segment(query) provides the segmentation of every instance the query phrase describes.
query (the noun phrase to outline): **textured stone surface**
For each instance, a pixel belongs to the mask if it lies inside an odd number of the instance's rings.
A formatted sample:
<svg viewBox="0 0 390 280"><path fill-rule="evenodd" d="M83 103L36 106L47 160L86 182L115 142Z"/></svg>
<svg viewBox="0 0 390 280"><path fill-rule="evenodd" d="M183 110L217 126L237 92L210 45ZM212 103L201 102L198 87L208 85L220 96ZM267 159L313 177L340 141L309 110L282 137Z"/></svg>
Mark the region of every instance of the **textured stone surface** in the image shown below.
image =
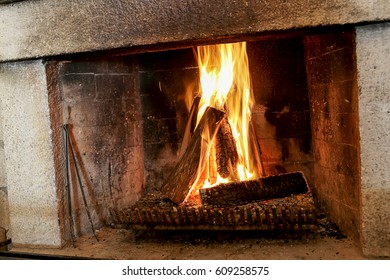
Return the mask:
<svg viewBox="0 0 390 280"><path fill-rule="evenodd" d="M0 228L5 228L3 229L9 230L10 227L9 222L9 211L8 200L7 189L4 187L0 187Z"/></svg>
<svg viewBox="0 0 390 280"><path fill-rule="evenodd" d="M362 241L365 254L377 256L390 256L390 175L389 171L390 163L390 93L390 59L390 24L380 24L376 25L359 27L356 31L356 49L358 70L359 92L361 155L361 172L363 215L362 232Z"/></svg>
<svg viewBox="0 0 390 280"><path fill-rule="evenodd" d="M8 199L6 183L5 159L4 148L3 131L2 122L1 111L0 113L0 228L10 229L9 228L9 218ZM0 99L0 111L1 109L1 97Z"/></svg>
<svg viewBox="0 0 390 280"><path fill-rule="evenodd" d="M51 135L47 95L46 75L44 66L40 60L28 62L3 64L0 68L0 78L1 114L3 126L7 179L7 186L13 244L27 244L31 245L60 246L61 242L60 230L57 212L58 208L53 164Z"/></svg>
<svg viewBox="0 0 390 280"><path fill-rule="evenodd" d="M166 0L153 0L149 1L137 0L77 0L73 1L63 0L54 1L43 0L39 1L26 1L0 6L0 20L1 24L0 35L0 61L86 51L149 45L182 41L206 40L212 37L216 38L238 36L273 30L282 30L317 26L386 20L390 20L390 7L387 0L368 1L364 0L333 0L329 1L309 0L275 1L271 0L255 1L230 1L188 0L184 1Z"/></svg>

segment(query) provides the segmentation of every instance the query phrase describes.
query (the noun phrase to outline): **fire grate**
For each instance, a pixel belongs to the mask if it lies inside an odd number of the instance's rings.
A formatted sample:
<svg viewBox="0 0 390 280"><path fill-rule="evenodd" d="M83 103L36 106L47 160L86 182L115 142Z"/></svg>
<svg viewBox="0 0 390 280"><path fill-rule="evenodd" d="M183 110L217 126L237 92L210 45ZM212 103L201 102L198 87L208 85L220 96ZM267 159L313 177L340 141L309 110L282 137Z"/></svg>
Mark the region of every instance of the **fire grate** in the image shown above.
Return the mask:
<svg viewBox="0 0 390 280"><path fill-rule="evenodd" d="M146 195L132 207L120 210L111 208L109 209L115 225L137 229L174 230L311 230L316 224L316 212L313 199L311 193L292 196L236 206L224 207L216 207L204 206L195 201L178 206L162 196L160 192L155 192Z"/></svg>

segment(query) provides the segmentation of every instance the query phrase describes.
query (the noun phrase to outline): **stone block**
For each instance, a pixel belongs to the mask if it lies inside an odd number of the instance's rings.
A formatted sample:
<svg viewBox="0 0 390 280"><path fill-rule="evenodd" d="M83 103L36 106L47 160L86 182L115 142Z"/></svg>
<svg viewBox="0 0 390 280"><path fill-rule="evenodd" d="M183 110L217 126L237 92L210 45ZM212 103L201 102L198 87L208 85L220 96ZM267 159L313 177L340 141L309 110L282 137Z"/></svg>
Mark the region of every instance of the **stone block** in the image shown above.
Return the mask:
<svg viewBox="0 0 390 280"><path fill-rule="evenodd" d="M252 118L253 126L255 130L256 135L258 139L271 139L275 137L276 130L275 126L271 125L267 120L265 117L265 113L267 109L263 106L255 104L253 108Z"/></svg>
<svg viewBox="0 0 390 280"><path fill-rule="evenodd" d="M335 221L342 232L352 240L355 244L360 245L359 239L361 235L361 209L358 208L356 202L352 205L346 205L340 202L338 210L341 211L337 215L342 218Z"/></svg>
<svg viewBox="0 0 390 280"><path fill-rule="evenodd" d="M261 2L225 1L215 1L201 0L194 2L155 0L141 4L137 1L123 1L115 2L99 0L75 1L59 0L55 2L45 0L32 3L24 2L19 5L8 5L1 8L0 20L3 24L1 40L0 61L52 56L62 54L79 53L102 50L132 47L137 51L145 49L154 51L159 43L159 48L178 47L193 42L204 43L225 38L239 37L243 34L250 34L308 27L324 26L388 20L390 16L390 10L387 0L370 1L356 0L346 2L342 0L326 1L307 1L295 0L286 2L272 1Z"/></svg>
<svg viewBox="0 0 390 280"><path fill-rule="evenodd" d="M62 62L60 64L59 73L61 76L67 74L86 74L107 73L108 71L108 61L106 60L102 61L96 60L87 61L89 60L76 60L72 61L68 61Z"/></svg>
<svg viewBox="0 0 390 280"><path fill-rule="evenodd" d="M362 242L363 251L365 255L377 257L379 256L390 257L390 226L389 228L390 220L390 207L389 203L390 197L390 191L387 184L386 184L381 187L373 188L364 188L362 191L362 202L363 200L362 217L363 221L362 226L362 231L363 235Z"/></svg>
<svg viewBox="0 0 390 280"><path fill-rule="evenodd" d="M10 228L10 223L9 216L10 218L8 198L7 189L4 187L0 187L0 228L3 228L9 230Z"/></svg>
<svg viewBox="0 0 390 280"><path fill-rule="evenodd" d="M138 91L136 88L136 76L129 74L118 74L100 74L96 75L96 98L98 101L107 100L117 100L117 101L126 99L133 98Z"/></svg>
<svg viewBox="0 0 390 280"><path fill-rule="evenodd" d="M138 55L139 69L141 72L162 71L168 70L179 69L179 70L197 67L197 63L196 58L194 54L193 49L189 48L175 50L146 53ZM166 59L161 59L162 56Z"/></svg>
<svg viewBox="0 0 390 280"><path fill-rule="evenodd" d="M363 139L362 146L365 150L374 147L372 146L385 148L390 146L390 112L376 111L367 111L363 109L360 112L360 134ZM377 154L379 155L380 150Z"/></svg>
<svg viewBox="0 0 390 280"><path fill-rule="evenodd" d="M61 81L62 95L62 99L67 103L71 104L84 101L85 100L89 100L94 99L96 95L95 88L95 74L87 74L83 73L81 74L77 74L67 74L63 75Z"/></svg>
<svg viewBox="0 0 390 280"><path fill-rule="evenodd" d="M390 109L389 85L390 74L388 70L390 66L389 58L390 54L390 23L358 27L356 31L356 51L358 74L360 131L361 147L360 151L362 196L362 238L363 250L366 255L373 256L390 256L390 240L389 227L390 223L389 216L390 210L388 209L390 176L388 171L390 167L390 149L389 144L390 136L389 132Z"/></svg>
<svg viewBox="0 0 390 280"><path fill-rule="evenodd" d="M4 148L3 133L2 118L0 113L0 188L6 188L6 179L5 160ZM0 100L0 111L1 109L1 98Z"/></svg>
<svg viewBox="0 0 390 280"><path fill-rule="evenodd" d="M313 191L321 197L319 198L323 198L327 200L338 200L340 191L339 178L339 174L329 169L322 166L315 162L314 165L314 171L315 177L314 182L315 186Z"/></svg>
<svg viewBox="0 0 390 280"><path fill-rule="evenodd" d="M308 83L314 85L322 85L327 84L331 82L333 78L331 68L332 70L332 66L331 62L327 56L320 56L315 58L307 60L307 69L311 69L310 70L306 72L308 73L307 80L308 78Z"/></svg>
<svg viewBox="0 0 390 280"><path fill-rule="evenodd" d="M359 172L359 166L358 149L352 145L346 144L331 143L320 141L315 142L316 147L315 152L315 161L321 166L329 169L335 172L349 176L356 176Z"/></svg>
<svg viewBox="0 0 390 280"><path fill-rule="evenodd" d="M157 187L161 187L165 179L169 176L171 171L178 161L178 144L174 143L149 143L144 145L144 153L145 168L146 182L145 184L146 190Z"/></svg>
<svg viewBox="0 0 390 280"><path fill-rule="evenodd" d="M346 32L341 34L343 35L338 34L337 38L340 38L341 42L337 42L341 45L336 45L337 50L326 55L325 57L330 61L332 70L333 82L337 82L352 81L356 72L354 57L354 40L352 32Z"/></svg>
<svg viewBox="0 0 390 280"><path fill-rule="evenodd" d="M45 66L40 60L15 63L1 64L0 71L1 117L3 122L4 146L6 160L7 188L9 202L10 220L13 243L36 246L61 246L62 242L61 229L60 229L55 176L48 102Z"/></svg>

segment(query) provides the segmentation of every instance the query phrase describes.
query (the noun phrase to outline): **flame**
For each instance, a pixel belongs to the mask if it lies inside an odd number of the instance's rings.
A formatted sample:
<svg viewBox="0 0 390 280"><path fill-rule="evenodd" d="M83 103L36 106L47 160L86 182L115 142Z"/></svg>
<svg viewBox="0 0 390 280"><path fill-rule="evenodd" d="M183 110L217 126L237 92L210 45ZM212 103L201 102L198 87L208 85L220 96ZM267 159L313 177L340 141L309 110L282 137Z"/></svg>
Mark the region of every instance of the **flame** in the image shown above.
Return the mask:
<svg viewBox="0 0 390 280"><path fill-rule="evenodd" d="M201 98L197 118L198 123L202 117L207 107L212 107L226 112L235 142L238 155L238 162L235 171L230 173L237 175L224 178L210 170L216 170L215 163L213 159L213 149L210 148L208 164L199 180L204 180L202 187L209 187L221 183L226 183L230 181L240 181L252 179L257 176L257 169L251 154L249 134L249 125L251 117L251 110L254 103L254 99L251 84L248 59L245 42L237 43L202 46L197 48L197 56L200 73L200 82ZM211 143L211 138L206 140Z"/></svg>

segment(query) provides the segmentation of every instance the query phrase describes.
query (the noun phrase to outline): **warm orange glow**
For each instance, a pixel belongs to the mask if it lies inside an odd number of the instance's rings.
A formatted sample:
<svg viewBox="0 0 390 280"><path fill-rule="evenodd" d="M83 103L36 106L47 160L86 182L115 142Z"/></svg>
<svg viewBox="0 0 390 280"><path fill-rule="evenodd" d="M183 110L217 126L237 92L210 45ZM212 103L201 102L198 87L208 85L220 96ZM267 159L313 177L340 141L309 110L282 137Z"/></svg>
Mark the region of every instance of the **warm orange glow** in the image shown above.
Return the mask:
<svg viewBox="0 0 390 280"><path fill-rule="evenodd" d="M247 180L257 177L257 168L254 163L253 156L250 149L250 141L248 132L251 115L251 109L254 101L251 85L247 53L246 50L246 42L238 43L203 46L197 48L198 62L200 73L200 81L201 97L197 119L198 123L207 107L213 107L226 112L236 144L237 152L239 158L236 169L229 178L223 178L218 174L209 177L212 172L209 170L216 170L215 163L213 159L213 148L207 147L210 158L199 179L198 183L199 187L209 187L221 183L226 183L230 181ZM207 139L207 142L212 142L212 139Z"/></svg>

